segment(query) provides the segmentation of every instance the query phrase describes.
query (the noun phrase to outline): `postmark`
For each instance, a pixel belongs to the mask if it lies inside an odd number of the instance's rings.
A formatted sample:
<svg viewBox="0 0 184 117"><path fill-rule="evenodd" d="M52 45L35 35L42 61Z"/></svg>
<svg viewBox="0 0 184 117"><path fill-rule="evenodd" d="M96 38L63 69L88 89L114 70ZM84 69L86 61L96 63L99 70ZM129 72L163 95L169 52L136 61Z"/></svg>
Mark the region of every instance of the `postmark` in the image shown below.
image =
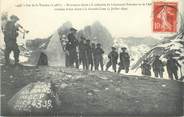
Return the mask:
<svg viewBox="0 0 184 117"><path fill-rule="evenodd" d="M153 5L153 32L176 32L177 30L177 19L178 3L176 2L154 2Z"/></svg>

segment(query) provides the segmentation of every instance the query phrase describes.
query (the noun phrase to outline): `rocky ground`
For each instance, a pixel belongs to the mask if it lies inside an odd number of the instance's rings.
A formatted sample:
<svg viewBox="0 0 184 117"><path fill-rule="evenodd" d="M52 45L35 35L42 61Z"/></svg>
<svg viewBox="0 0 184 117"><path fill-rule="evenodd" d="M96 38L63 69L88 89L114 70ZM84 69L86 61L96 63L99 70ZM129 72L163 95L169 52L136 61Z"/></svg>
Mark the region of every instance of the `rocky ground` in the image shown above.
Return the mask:
<svg viewBox="0 0 184 117"><path fill-rule="evenodd" d="M52 81L56 88L56 92L58 96L60 103L55 105L55 109L53 115L67 114L90 115L150 115L182 115L182 109L183 104L182 93L182 82L168 80L151 78L152 77L141 76L119 75L114 73L108 72L92 71L83 71L76 69L69 68L51 67L26 67L18 66L16 67L12 66L6 67L2 66L1 69L1 99L2 115L7 115L9 112L7 107L7 102L21 89L25 86L33 82L44 81Z"/></svg>

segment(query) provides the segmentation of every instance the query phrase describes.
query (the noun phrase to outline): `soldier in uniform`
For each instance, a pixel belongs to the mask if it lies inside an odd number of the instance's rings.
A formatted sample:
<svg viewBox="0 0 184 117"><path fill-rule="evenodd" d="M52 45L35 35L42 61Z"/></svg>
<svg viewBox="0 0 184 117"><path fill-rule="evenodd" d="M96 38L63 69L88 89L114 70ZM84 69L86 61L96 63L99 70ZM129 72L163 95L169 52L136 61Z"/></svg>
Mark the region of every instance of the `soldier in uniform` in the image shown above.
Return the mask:
<svg viewBox="0 0 184 117"><path fill-rule="evenodd" d="M130 61L130 57L128 53L126 52L126 48L125 47L121 48L122 50L122 52L120 54L120 60L118 72L119 74L123 68L124 70L125 68L125 72L128 73L129 71Z"/></svg>
<svg viewBox="0 0 184 117"><path fill-rule="evenodd" d="M93 65L92 56L92 52L90 40L87 40L86 46L86 50L87 64L87 70L89 69L89 65L91 68Z"/></svg>
<svg viewBox="0 0 184 117"><path fill-rule="evenodd" d="M173 80L173 74L176 80L178 80L178 76L177 71L178 71L178 67L182 67L181 66L177 61L177 60L172 57L172 55L169 55L169 58L168 58L166 66L167 68L168 75L171 80Z"/></svg>
<svg viewBox="0 0 184 117"><path fill-rule="evenodd" d="M142 64L141 65L142 74L144 75L151 76L151 66L148 62L148 60L144 60Z"/></svg>
<svg viewBox="0 0 184 117"><path fill-rule="evenodd" d="M60 39L61 44L63 49L65 53L65 66L68 67L69 67L69 53L67 49L65 48L68 48L69 45L67 37L64 35L62 35L62 37Z"/></svg>
<svg viewBox="0 0 184 117"><path fill-rule="evenodd" d="M95 43L92 43L91 46L92 58L91 71L92 71L94 66L95 60L95 53L94 55L95 51L95 47L96 49Z"/></svg>
<svg viewBox="0 0 184 117"><path fill-rule="evenodd" d="M75 36L76 34L76 32L77 30L73 28L72 29L71 27L70 32L67 37L68 37L68 43L66 49L69 53L69 65L70 67L74 67L74 64L75 62L76 68L79 68L78 57L77 48L79 44L79 43Z"/></svg>
<svg viewBox="0 0 184 117"><path fill-rule="evenodd" d="M70 67L70 61L69 50L71 47L71 43L67 42L65 46L65 65L66 67Z"/></svg>
<svg viewBox="0 0 184 117"><path fill-rule="evenodd" d="M10 62L9 56L11 52L12 50L14 54L15 64L16 66L19 62L19 55L20 51L17 44L17 40L19 28L15 26L16 22L20 19L17 16L13 15L10 17L10 21L8 21L3 32L4 34L4 40L6 48L5 49L5 61L7 66Z"/></svg>
<svg viewBox="0 0 184 117"><path fill-rule="evenodd" d="M111 65L113 68L114 72L116 72L116 66L118 58L118 53L116 52L116 48L114 47L112 47L112 50L108 55L109 60L106 66L106 72L108 70Z"/></svg>
<svg viewBox="0 0 184 117"><path fill-rule="evenodd" d="M155 74L155 77L159 77L160 75L160 78L163 78L164 67L163 63L159 58L159 56L156 56L154 61L153 62L152 66L154 74Z"/></svg>
<svg viewBox="0 0 184 117"><path fill-rule="evenodd" d="M81 37L81 39L79 43L79 63L81 64L82 62L83 68L83 69L87 69L87 64L86 51L86 39L83 37Z"/></svg>
<svg viewBox="0 0 184 117"><path fill-rule="evenodd" d="M103 70L103 57L104 51L101 47L101 45L102 44L98 43L96 48L95 51L94 56L95 54L95 70L98 70L100 64L102 72Z"/></svg>
<svg viewBox="0 0 184 117"><path fill-rule="evenodd" d="M83 69L87 69L84 67L86 67L86 63L87 61L85 56L86 44L86 38L82 37L80 37L81 41L80 39L79 46L79 64L82 64L83 65Z"/></svg>

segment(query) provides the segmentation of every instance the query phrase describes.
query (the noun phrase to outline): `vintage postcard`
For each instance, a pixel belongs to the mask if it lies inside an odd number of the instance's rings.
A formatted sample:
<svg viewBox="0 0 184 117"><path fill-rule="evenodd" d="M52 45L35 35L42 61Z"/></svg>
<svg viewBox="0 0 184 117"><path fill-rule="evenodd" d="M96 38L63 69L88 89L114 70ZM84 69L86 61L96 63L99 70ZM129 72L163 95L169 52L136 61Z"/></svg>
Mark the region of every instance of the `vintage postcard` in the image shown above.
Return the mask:
<svg viewBox="0 0 184 117"><path fill-rule="evenodd" d="M1 17L0 24L0 87L0 116L98 116L184 116L184 37L184 0L0 0L0 13Z"/></svg>

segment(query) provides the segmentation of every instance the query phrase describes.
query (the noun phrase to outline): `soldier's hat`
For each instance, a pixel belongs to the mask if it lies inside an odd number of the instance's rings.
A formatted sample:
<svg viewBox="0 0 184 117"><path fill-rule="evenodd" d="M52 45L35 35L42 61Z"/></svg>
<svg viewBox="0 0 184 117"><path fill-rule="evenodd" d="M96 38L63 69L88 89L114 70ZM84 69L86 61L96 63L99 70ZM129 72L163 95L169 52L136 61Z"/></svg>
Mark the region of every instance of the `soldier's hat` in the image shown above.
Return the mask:
<svg viewBox="0 0 184 117"><path fill-rule="evenodd" d="M116 50L116 48L115 47L111 47L112 50Z"/></svg>
<svg viewBox="0 0 184 117"><path fill-rule="evenodd" d="M124 50L128 49L125 47L120 48L123 50Z"/></svg>
<svg viewBox="0 0 184 117"><path fill-rule="evenodd" d="M70 31L75 31L76 32L78 30L72 27L71 29L70 27Z"/></svg>
<svg viewBox="0 0 184 117"><path fill-rule="evenodd" d="M16 15L12 15L11 14L10 19L14 19L18 21L19 19Z"/></svg>

